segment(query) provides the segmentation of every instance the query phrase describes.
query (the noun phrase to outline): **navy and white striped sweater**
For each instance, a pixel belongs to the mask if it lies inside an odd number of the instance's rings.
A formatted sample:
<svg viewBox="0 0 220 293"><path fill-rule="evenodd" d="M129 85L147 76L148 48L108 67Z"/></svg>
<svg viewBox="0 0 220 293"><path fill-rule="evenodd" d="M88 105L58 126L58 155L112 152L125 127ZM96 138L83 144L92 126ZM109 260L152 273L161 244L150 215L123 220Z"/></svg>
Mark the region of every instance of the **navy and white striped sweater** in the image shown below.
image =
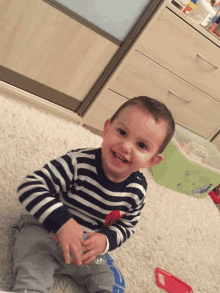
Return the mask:
<svg viewBox="0 0 220 293"><path fill-rule="evenodd" d="M55 233L59 231L70 218L73 218L81 227L85 232L93 232L102 233L107 237L108 243L109 251L116 249L134 233L134 228L140 217L140 213L145 204L145 195L147 187L147 183L145 178L141 172L134 172L123 182L117 183L113 182L107 178L102 168L101 153L101 148L95 149L87 149L82 149L72 150L63 156L51 161L42 168L25 177L21 185L17 188L18 198L24 208L41 223Z"/></svg>

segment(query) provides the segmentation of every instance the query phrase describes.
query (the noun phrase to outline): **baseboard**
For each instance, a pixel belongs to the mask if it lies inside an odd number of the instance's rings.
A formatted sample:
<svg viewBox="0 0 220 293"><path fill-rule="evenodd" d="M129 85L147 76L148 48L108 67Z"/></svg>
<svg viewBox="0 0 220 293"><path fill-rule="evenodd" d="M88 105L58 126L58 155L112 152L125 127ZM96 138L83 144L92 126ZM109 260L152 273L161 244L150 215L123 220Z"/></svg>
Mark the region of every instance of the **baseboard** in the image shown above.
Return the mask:
<svg viewBox="0 0 220 293"><path fill-rule="evenodd" d="M86 124L83 124L82 126L87 129L91 131L93 133L102 137L103 137L103 135L102 131L99 130L94 128L93 127Z"/></svg>
<svg viewBox="0 0 220 293"><path fill-rule="evenodd" d="M72 111L58 105L42 98L25 91L18 88L2 81L0 81L0 91L8 93L14 96L25 100L36 105L48 110L59 114L63 116L68 118L77 124L79 124L82 120L82 118L77 114Z"/></svg>

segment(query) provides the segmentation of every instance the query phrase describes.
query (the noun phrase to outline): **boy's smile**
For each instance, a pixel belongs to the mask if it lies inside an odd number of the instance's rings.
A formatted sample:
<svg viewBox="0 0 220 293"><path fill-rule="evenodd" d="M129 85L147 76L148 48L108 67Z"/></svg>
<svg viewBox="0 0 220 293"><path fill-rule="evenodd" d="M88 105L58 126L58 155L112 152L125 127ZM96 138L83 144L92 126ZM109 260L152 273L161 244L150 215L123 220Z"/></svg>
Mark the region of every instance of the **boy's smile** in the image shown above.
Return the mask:
<svg viewBox="0 0 220 293"><path fill-rule="evenodd" d="M167 124L163 119L160 123L156 123L154 119L144 110L137 106L128 106L122 110L112 124L111 124L109 119L105 121L103 132L102 155L102 163L105 174L111 180L115 182L121 182L128 178L133 173L143 168L153 166L160 163L163 159L163 154L155 155L158 149L161 145L166 135Z"/></svg>

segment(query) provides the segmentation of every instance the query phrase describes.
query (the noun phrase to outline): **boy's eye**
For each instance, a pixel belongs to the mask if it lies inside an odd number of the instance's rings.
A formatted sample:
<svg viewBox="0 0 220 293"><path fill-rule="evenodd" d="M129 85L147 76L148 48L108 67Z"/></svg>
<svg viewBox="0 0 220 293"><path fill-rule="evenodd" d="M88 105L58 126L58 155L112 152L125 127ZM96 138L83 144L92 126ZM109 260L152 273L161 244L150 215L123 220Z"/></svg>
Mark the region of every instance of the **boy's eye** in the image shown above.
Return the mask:
<svg viewBox="0 0 220 293"><path fill-rule="evenodd" d="M118 131L123 137L126 133L124 130L120 129L118 129Z"/></svg>
<svg viewBox="0 0 220 293"><path fill-rule="evenodd" d="M147 149L147 146L143 143L139 143L139 147L143 149L145 149L143 148Z"/></svg>

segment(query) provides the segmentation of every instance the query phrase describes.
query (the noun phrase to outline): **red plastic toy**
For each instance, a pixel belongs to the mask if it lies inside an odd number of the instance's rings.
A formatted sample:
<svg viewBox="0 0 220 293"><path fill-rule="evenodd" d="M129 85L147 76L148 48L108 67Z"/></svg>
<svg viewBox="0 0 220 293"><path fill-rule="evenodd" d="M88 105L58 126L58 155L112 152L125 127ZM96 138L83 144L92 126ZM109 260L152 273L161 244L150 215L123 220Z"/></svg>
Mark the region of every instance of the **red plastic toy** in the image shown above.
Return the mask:
<svg viewBox="0 0 220 293"><path fill-rule="evenodd" d="M193 291L191 287L187 284L171 274L159 268L157 268L155 269L156 277L156 282L157 286L165 290L169 293L193 293Z"/></svg>
<svg viewBox="0 0 220 293"><path fill-rule="evenodd" d="M216 195L217 194L213 191L209 192L210 197L212 198L215 203L220 204L220 196Z"/></svg>

